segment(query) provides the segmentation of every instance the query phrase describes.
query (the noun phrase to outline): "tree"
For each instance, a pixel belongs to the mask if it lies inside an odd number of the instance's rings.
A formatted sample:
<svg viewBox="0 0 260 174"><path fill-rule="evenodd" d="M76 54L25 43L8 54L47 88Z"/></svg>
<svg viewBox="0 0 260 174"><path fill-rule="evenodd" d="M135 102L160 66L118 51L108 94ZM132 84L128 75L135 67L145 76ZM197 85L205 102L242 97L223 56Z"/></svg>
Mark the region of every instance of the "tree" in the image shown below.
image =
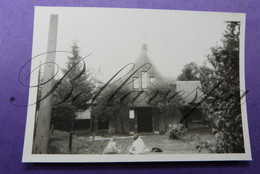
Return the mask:
<svg viewBox="0 0 260 174"><path fill-rule="evenodd" d="M239 22L227 22L227 28L223 36L223 46L219 46L211 49L212 54L208 56L208 60L212 66L212 75L209 77L206 89L214 89L214 92L207 96L209 100L203 103L204 105L204 109L203 113L205 117L208 122L213 128L214 133L216 134L217 140L216 152L226 153L224 152L240 153L244 152L244 148L241 115L240 99L239 76L239 46L240 24ZM209 91L205 91L206 94Z"/></svg>
<svg viewBox="0 0 260 174"><path fill-rule="evenodd" d="M89 100L91 99L95 89L95 80L91 73L86 67L85 63L79 55L79 48L77 44L77 42L74 42L72 46L72 56L68 56L67 68L62 70L64 74L68 72L69 72L64 80L70 82L70 84L73 90L72 91L71 100L72 104L76 107L77 110L86 110L89 106Z"/></svg>
<svg viewBox="0 0 260 174"><path fill-rule="evenodd" d="M208 88L208 83L209 85L210 81L214 81L213 73L214 71L213 69L209 67L204 64L205 65L199 66L198 71L199 75L198 75L200 83L201 81L202 88L204 93L208 93L210 90L210 88Z"/></svg>
<svg viewBox="0 0 260 174"><path fill-rule="evenodd" d="M129 97L131 92L129 88L128 87L124 87L122 88L113 95L116 90L117 89L119 84L115 83L116 84L110 84L102 91L95 101L92 106L91 112L94 119L95 125L96 126L97 126L97 122L100 122L109 121L109 125L108 132L111 133L126 133L124 126L124 120L126 115L128 115L129 110L128 105L130 101L133 98ZM119 129L115 130L116 124L120 123ZM97 127L94 127L94 131L96 131ZM127 94L129 94L128 98Z"/></svg>
<svg viewBox="0 0 260 174"><path fill-rule="evenodd" d="M176 84L165 81L164 82L156 83L149 86L148 90L151 95L150 94L149 101L150 99L149 104L156 106L157 109L158 107L159 114L163 122L165 127L165 131L167 131L169 127L169 123L176 124L181 120L181 116L179 112L183 101L182 97L176 91Z"/></svg>
<svg viewBox="0 0 260 174"><path fill-rule="evenodd" d="M188 81L199 80L199 69L196 63L195 62L191 62L191 63L186 64L183 69L182 71L182 75L181 73L177 78L177 80L182 81Z"/></svg>
<svg viewBox="0 0 260 174"><path fill-rule="evenodd" d="M89 102L92 96L95 89L94 80L90 72L86 67L82 59L79 55L79 48L77 42L73 42L71 56L69 56L66 68L62 69L63 74L64 74L63 78L55 80L55 84L59 84L54 93L54 96L52 102L52 118L51 122L56 128L64 130L69 130L73 129L73 123L77 112L86 110L90 106Z"/></svg>

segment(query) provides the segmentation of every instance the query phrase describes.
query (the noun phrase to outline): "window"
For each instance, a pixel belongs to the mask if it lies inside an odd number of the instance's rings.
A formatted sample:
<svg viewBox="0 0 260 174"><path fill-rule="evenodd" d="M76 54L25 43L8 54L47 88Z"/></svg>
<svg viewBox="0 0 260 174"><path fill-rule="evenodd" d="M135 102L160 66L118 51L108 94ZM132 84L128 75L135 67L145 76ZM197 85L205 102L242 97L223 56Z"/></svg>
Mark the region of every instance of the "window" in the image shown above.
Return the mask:
<svg viewBox="0 0 260 174"><path fill-rule="evenodd" d="M155 78L156 77L152 76L150 78L150 83L154 83L155 82Z"/></svg>
<svg viewBox="0 0 260 174"><path fill-rule="evenodd" d="M147 72L142 71L142 88L147 88Z"/></svg>
<svg viewBox="0 0 260 174"><path fill-rule="evenodd" d="M133 79L134 89L140 88L139 87L139 83L137 82L139 82L137 77L134 77Z"/></svg>

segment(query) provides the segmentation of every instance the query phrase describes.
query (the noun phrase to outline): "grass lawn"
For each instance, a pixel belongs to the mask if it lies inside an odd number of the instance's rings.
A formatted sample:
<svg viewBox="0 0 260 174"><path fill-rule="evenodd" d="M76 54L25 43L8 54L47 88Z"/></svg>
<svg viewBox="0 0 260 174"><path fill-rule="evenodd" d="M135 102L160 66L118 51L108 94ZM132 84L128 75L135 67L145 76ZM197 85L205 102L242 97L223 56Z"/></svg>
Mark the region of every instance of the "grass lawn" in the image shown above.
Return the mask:
<svg viewBox="0 0 260 174"><path fill-rule="evenodd" d="M143 140L148 150L154 147L162 148L163 152L161 152L167 154L171 154L200 153L195 147L198 140L197 138L191 138L193 135L198 134L202 140L207 140L214 144L215 140L215 137L208 128L202 128L198 129L188 130L185 136L181 139L169 139L167 135L140 134L140 136ZM112 135L106 135L105 137L101 136L96 136L94 141L92 136L73 136L72 150L70 153L68 149L69 143L69 133L59 131L55 131L54 134L50 138L49 148L48 153L53 154L53 153L64 154L72 153L73 154L102 154L108 142ZM121 154L128 154L130 148L133 142L132 136L126 135L118 135L117 144L121 149ZM208 149L202 149L201 153L209 153Z"/></svg>

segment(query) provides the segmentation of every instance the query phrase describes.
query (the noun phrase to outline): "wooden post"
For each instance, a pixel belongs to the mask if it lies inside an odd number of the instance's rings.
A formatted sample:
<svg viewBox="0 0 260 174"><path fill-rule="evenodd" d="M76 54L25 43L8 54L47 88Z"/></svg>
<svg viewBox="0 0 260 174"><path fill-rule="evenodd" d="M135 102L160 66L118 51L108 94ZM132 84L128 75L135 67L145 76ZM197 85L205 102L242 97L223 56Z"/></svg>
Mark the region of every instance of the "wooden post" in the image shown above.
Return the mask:
<svg viewBox="0 0 260 174"><path fill-rule="evenodd" d="M135 111L136 110L130 109L129 112L129 117L130 125L129 134L132 135L133 135L135 131L134 124L135 114L136 116Z"/></svg>
<svg viewBox="0 0 260 174"><path fill-rule="evenodd" d="M136 109L134 115L135 115L134 119L133 123L134 121L134 132L137 133L138 131L138 122L137 118L138 116L137 112L138 112Z"/></svg>
<svg viewBox="0 0 260 174"><path fill-rule="evenodd" d="M38 121L35 140L34 142L33 153L40 154L46 154L47 152L49 136L50 129L51 111L51 101L52 95L49 95L48 97L41 101L40 106L39 112ZM46 62L55 62L57 35L58 17L58 15L51 14L50 19L50 23L49 30L48 43L47 52L51 52L47 53ZM54 63L47 63L49 64L45 64L44 70L44 74L43 78L44 82L49 80L53 78L54 74ZM53 80L52 80L42 86L42 93L41 97L43 97L52 89L53 85Z"/></svg>
<svg viewBox="0 0 260 174"><path fill-rule="evenodd" d="M55 134L54 133L54 125L51 125L51 135Z"/></svg>
<svg viewBox="0 0 260 174"><path fill-rule="evenodd" d="M115 134L116 132L116 119L112 117L112 118L109 119L108 132L108 134Z"/></svg>
<svg viewBox="0 0 260 174"><path fill-rule="evenodd" d="M71 155L72 151L72 144L73 132L71 131L69 135L69 152Z"/></svg>

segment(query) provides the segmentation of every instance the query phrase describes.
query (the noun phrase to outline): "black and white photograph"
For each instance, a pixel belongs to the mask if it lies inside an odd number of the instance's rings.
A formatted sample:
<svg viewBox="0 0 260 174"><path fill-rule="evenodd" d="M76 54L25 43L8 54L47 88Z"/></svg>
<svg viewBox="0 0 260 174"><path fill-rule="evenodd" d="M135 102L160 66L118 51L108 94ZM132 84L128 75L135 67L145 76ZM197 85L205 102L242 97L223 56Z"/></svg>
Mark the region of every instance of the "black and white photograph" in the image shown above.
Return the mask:
<svg viewBox="0 0 260 174"><path fill-rule="evenodd" d="M29 81L29 98L23 156L23 162L121 162L186 161L214 161L251 160L251 154L247 121L245 80L244 71L245 14L235 13L162 10L107 8L53 7L35 7L32 55L20 70L18 79L24 85ZM18 101L13 101L13 105L20 105ZM26 73L27 68L31 70L30 74Z"/></svg>

